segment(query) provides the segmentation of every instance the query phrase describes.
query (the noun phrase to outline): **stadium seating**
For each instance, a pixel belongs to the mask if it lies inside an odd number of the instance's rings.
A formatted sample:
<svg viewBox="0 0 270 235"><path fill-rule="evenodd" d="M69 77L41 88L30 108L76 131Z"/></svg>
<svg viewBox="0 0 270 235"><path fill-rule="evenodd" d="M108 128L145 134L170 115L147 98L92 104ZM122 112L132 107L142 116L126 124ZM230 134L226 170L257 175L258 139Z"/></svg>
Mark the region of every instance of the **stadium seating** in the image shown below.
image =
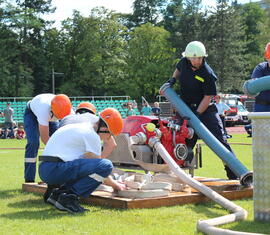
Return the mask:
<svg viewBox="0 0 270 235"><path fill-rule="evenodd" d="M72 99L72 105L74 109L75 110L79 103L84 102L90 102L96 106L97 110L97 112L99 112L106 108L111 107L117 109L121 114L123 118L126 118L126 113L127 109L125 105L128 102L134 102L133 100L127 99L113 99L115 98L111 97L108 99L96 99L92 97L92 98L87 99L85 98L81 99L77 98ZM2 113L6 106L6 103L9 102L11 106L14 110L14 117L13 115L14 120L18 123L23 123L23 116L26 105L28 100L24 100L22 101L0 101L0 113L1 111ZM4 117L0 116L0 123L4 123ZM136 115L139 115L140 113L138 109L139 108L135 108Z"/></svg>

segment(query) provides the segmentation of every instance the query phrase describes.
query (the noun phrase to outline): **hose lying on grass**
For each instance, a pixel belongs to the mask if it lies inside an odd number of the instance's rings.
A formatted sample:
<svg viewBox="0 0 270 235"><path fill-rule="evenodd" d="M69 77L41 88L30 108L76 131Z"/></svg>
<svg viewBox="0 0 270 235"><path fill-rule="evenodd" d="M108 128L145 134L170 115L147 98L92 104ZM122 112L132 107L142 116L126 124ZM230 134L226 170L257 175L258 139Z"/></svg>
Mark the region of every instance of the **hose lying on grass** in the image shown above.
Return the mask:
<svg viewBox="0 0 270 235"><path fill-rule="evenodd" d="M155 149L166 163L168 164L170 168L174 173L177 176L185 183L197 190L223 207L233 213L228 215L206 220L198 221L197 226L197 230L207 234L224 235L228 234L229 235L249 235L255 233L248 233L232 231L225 229L214 227L216 226L225 224L239 220L243 220L247 218L247 211L229 200L225 198L213 190L194 179L178 166L174 160L172 159L170 155L161 143L157 137L151 137L148 142L149 146ZM143 136L143 132L138 135L131 137L131 143L135 144L137 143L141 143L147 139Z"/></svg>

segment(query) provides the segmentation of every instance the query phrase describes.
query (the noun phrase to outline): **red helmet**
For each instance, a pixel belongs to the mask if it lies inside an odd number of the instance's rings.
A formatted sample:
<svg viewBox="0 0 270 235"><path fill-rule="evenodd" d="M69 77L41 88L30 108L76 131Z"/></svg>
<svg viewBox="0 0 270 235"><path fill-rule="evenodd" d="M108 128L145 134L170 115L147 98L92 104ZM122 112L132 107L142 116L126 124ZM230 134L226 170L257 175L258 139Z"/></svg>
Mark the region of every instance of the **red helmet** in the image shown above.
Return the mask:
<svg viewBox="0 0 270 235"><path fill-rule="evenodd" d="M264 56L268 61L270 58L270 42L268 43L267 44L265 48Z"/></svg>
<svg viewBox="0 0 270 235"><path fill-rule="evenodd" d="M96 114L96 108L92 103L88 102L83 102L81 103L77 106L76 113L80 113L80 110L84 109L89 111L94 114Z"/></svg>
<svg viewBox="0 0 270 235"><path fill-rule="evenodd" d="M111 133L111 134L116 135L116 136L120 134L123 128L124 123L120 113L119 112L119 111L113 108L107 108L102 111L101 110L100 114L99 114L102 119L106 124L108 128Z"/></svg>
<svg viewBox="0 0 270 235"><path fill-rule="evenodd" d="M63 119L63 118L71 113L72 105L70 100L69 97L64 94L59 94L54 97L51 102L51 109L53 113L57 119Z"/></svg>

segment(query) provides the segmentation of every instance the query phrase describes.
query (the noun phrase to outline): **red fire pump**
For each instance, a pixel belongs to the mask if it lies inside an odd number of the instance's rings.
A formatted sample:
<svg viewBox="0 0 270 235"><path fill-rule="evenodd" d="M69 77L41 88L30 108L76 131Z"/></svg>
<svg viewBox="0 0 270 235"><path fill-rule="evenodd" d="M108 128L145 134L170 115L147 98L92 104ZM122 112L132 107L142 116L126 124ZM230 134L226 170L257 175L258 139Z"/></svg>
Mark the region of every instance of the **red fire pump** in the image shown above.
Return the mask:
<svg viewBox="0 0 270 235"><path fill-rule="evenodd" d="M153 116L130 116L125 119L124 124L124 128L122 133L127 133L131 136L135 135L140 132L146 133L147 139L155 135L160 137L160 141L171 156L180 167L185 167L187 162L191 162L192 158L193 158L193 154L192 150L187 147L186 143L186 139L192 138L194 132L193 128L187 127L188 121L189 120L183 119L181 125L175 122L175 120L159 119ZM152 124L150 129L148 127L150 122ZM156 126L153 128L153 124Z"/></svg>

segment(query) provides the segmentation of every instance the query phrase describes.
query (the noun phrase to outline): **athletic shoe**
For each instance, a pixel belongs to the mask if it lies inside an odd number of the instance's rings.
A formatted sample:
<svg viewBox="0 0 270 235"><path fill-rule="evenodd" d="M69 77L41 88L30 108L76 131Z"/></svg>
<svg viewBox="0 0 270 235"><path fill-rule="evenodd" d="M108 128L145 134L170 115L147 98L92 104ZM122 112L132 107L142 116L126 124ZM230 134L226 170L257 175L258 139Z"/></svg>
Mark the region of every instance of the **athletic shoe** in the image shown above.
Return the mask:
<svg viewBox="0 0 270 235"><path fill-rule="evenodd" d="M56 208L62 211L67 211L71 213L82 213L88 210L84 208L79 205L79 203L77 195L73 194L61 193L63 194L60 194L58 199L54 204Z"/></svg>
<svg viewBox="0 0 270 235"><path fill-rule="evenodd" d="M53 190L54 189L59 188L59 185L47 185L47 189L43 196L43 199L45 203L49 203L47 201L51 194Z"/></svg>
<svg viewBox="0 0 270 235"><path fill-rule="evenodd" d="M47 204L48 203L52 205L56 205L55 204L59 197L62 193L66 193L69 191L65 190L62 190L57 188L53 188L55 189L52 189L51 193L47 200Z"/></svg>

